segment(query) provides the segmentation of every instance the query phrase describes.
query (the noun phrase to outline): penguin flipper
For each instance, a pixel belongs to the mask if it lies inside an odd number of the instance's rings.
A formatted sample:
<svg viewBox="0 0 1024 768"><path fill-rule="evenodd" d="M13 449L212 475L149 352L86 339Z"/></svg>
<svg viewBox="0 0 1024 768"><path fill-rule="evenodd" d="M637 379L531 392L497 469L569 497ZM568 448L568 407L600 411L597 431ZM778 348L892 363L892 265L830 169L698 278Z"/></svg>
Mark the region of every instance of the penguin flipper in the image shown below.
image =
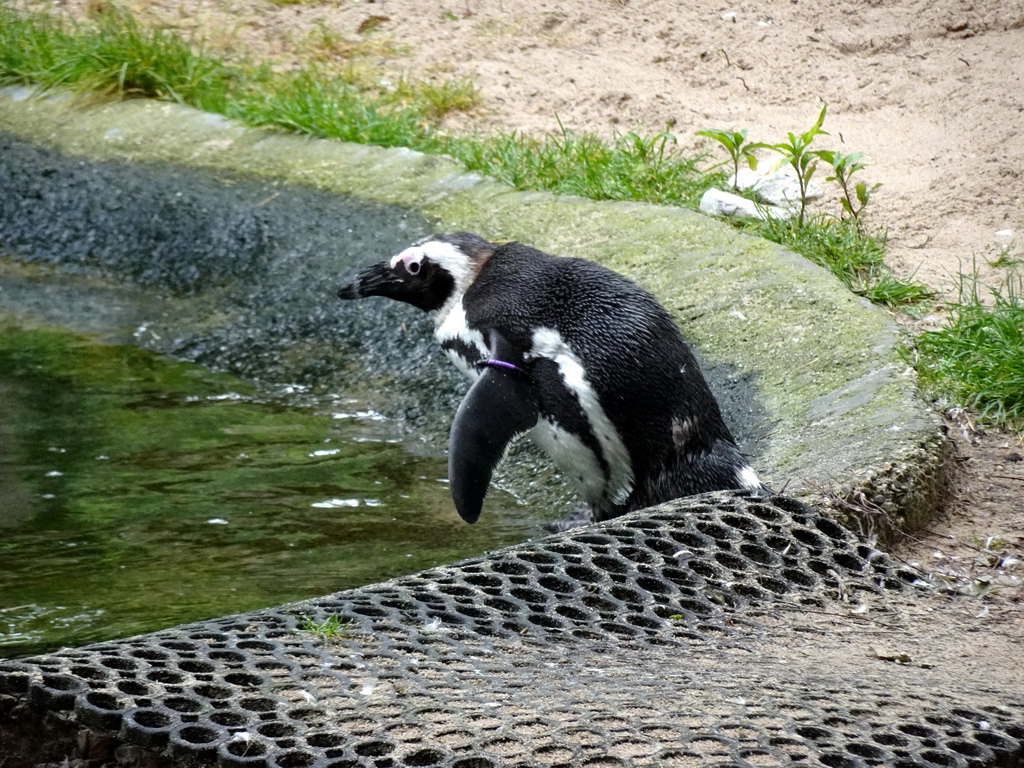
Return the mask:
<svg viewBox="0 0 1024 768"><path fill-rule="evenodd" d="M539 412L537 387L524 371L508 361L509 357L493 354L492 367L488 363L459 406L450 433L448 470L450 489L458 513L467 523L475 523L479 516L494 470L515 438L531 430L537 423ZM494 343L491 350L496 353L508 344Z"/></svg>

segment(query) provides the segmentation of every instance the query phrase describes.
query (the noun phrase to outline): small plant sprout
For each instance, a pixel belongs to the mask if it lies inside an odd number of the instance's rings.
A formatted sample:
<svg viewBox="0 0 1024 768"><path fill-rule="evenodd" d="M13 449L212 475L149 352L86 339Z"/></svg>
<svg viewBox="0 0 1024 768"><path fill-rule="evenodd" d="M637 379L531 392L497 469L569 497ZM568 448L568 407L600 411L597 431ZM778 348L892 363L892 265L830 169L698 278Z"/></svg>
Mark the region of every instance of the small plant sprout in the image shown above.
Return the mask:
<svg viewBox="0 0 1024 768"><path fill-rule="evenodd" d="M988 260L987 263L990 267L999 268L1004 268L1013 267L1024 262L1022 259L1014 256L1014 245L1010 244L1000 249L992 260Z"/></svg>
<svg viewBox="0 0 1024 768"><path fill-rule="evenodd" d="M821 154L808 149L818 135L830 135L822 129L828 105L824 105L814 125L802 134L787 133L788 141L776 144L753 144L752 149L764 148L770 149L782 155L782 164L789 164L796 172L800 190L800 206L798 216L798 224L804 226L807 197L807 188L816 169Z"/></svg>
<svg viewBox="0 0 1024 768"><path fill-rule="evenodd" d="M738 132L716 129L696 131L696 135L713 139L723 145L729 154L733 169L733 191L738 191L737 182L740 162L745 160L751 170L756 169L758 161L754 151L762 145L745 141L749 131L744 130Z"/></svg>
<svg viewBox="0 0 1024 768"><path fill-rule="evenodd" d="M320 621L315 620L312 616L306 615L300 618L299 627L292 632L297 633L308 633L326 639L331 639L335 637L344 638L353 635L357 622L353 619L346 619L337 615L330 615Z"/></svg>
<svg viewBox="0 0 1024 768"><path fill-rule="evenodd" d="M860 160L864 156L860 152L847 155L831 150L823 150L816 153L819 157L832 166L833 172L826 180L835 182L840 186L842 193L841 204L845 212L854 219L856 223L860 224L859 216L875 191L882 186L879 182L869 186L863 182L852 183L852 176L868 165Z"/></svg>
<svg viewBox="0 0 1024 768"><path fill-rule="evenodd" d="M410 80L403 77L396 84L394 94L396 98L420 111L429 118L436 119L457 111L467 112L479 106L482 99L480 91L469 78L452 79L436 82Z"/></svg>
<svg viewBox="0 0 1024 768"><path fill-rule="evenodd" d="M631 131L621 137L620 142L623 151L641 163L655 164L664 162L667 155L671 155L672 149L669 145L677 145L677 140L675 136L666 130L653 136L645 137Z"/></svg>

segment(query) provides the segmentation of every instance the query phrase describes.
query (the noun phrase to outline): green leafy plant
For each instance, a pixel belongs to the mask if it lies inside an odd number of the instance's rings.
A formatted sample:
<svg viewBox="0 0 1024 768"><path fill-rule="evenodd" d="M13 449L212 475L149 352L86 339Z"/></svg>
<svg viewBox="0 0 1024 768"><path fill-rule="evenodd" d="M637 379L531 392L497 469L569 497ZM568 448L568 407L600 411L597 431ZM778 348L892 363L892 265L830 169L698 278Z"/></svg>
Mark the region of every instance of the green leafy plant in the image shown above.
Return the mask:
<svg viewBox="0 0 1024 768"><path fill-rule="evenodd" d="M844 211L860 224L860 214L869 201L874 192L883 185L876 183L869 187L865 182L858 182L854 183L852 177L868 165L861 160L863 154L859 152L845 155L837 151L829 150L819 150L817 155L832 166L833 174L827 177L827 181L834 181L840 186L842 193L840 201ZM851 183L853 192L851 196Z"/></svg>
<svg viewBox="0 0 1024 768"><path fill-rule="evenodd" d="M832 150L812 150L810 146L818 135L829 135L822 128L827 112L827 104L821 110L814 124L802 134L788 133L788 141L774 144L746 141L747 132L712 129L696 132L719 142L729 154L735 177L741 160L745 158L752 169L757 165L754 152L766 148L783 156L776 167L788 164L793 168L799 183L800 204L798 217L794 220L779 217L744 222L741 226L749 232L789 247L812 261L829 269L853 291L885 306L905 306L919 302L931 296L932 292L920 282L898 278L884 263L886 235L863 230L860 214L879 184L870 186L855 181L852 176L866 167L861 153L846 155ZM827 180L838 184L842 192L841 204L849 217L807 216L807 191L818 164L822 159L832 167L832 174Z"/></svg>
<svg viewBox="0 0 1024 768"><path fill-rule="evenodd" d="M782 156L782 165L789 164L796 172L800 193L800 201L798 215L798 224L804 226L807 200L807 189L816 170L819 159L819 153L808 149L818 135L830 135L822 129L828 106L825 104L811 128L799 135L789 132L787 136L788 141L775 144L753 144L752 149L764 148L773 150Z"/></svg>
<svg viewBox="0 0 1024 768"><path fill-rule="evenodd" d="M306 633L327 639L338 637L344 638L353 635L357 622L353 619L346 619L337 615L329 615L325 619L317 621L310 615L300 617L299 627L292 632L298 633Z"/></svg>
<svg viewBox="0 0 1024 768"><path fill-rule="evenodd" d="M796 173L800 190L800 203L798 223L802 225L806 217L807 192L812 178L817 169L819 160L825 160L832 168L832 173L826 180L834 182L840 187L842 194L840 201L845 212L859 223L859 215L881 183L869 186L863 182L855 182L853 176L868 165L862 161L863 153L844 154L834 150L813 150L809 148L818 135L830 135L822 129L827 111L825 104L811 128L801 134L788 133L786 142L775 143L747 142L747 131L729 131L718 129L709 129L696 132L696 135L712 138L720 143L729 154L733 170L733 188L735 192L740 161L745 159L751 169L757 168L756 150L767 149L782 155L782 160L775 166L789 165Z"/></svg>
<svg viewBox="0 0 1024 768"><path fill-rule="evenodd" d="M697 135L713 139L721 144L729 154L733 169L732 180L732 191L738 191L737 180L741 161L745 161L751 170L756 169L758 162L755 151L761 145L745 141L749 132L745 129L739 132L716 129L708 129L695 132Z"/></svg>

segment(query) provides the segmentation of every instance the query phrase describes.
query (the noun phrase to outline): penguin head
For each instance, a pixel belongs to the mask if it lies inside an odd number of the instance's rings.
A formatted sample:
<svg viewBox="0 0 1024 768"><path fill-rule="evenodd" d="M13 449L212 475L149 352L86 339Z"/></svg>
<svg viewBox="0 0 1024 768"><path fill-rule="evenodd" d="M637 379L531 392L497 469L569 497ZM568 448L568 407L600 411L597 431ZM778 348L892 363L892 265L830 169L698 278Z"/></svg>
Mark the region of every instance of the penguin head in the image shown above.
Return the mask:
<svg viewBox="0 0 1024 768"><path fill-rule="evenodd" d="M362 269L346 277L338 291L338 298L346 300L375 296L381 296L408 303L430 313L442 312L460 298L474 278L481 265L496 247L477 235L464 232L428 236L385 261Z"/></svg>

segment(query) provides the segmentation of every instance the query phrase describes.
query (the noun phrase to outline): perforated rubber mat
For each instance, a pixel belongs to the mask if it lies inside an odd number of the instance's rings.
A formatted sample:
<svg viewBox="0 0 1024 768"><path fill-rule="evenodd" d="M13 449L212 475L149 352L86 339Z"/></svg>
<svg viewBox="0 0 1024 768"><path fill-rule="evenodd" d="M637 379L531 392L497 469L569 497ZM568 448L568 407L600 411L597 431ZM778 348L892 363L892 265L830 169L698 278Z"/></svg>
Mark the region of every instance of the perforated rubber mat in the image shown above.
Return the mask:
<svg viewBox="0 0 1024 768"><path fill-rule="evenodd" d="M0 662L0 688L47 710L71 710L82 725L191 764L280 768L562 766L754 766L813 765L847 768L876 765L952 768L1021 765L1024 734L1024 695L1019 638L986 634L980 654L976 603L941 594L834 523L792 500L719 493L680 501L409 577L285 606L14 662ZM304 628L334 617L351 621L350 628L331 637Z"/></svg>

